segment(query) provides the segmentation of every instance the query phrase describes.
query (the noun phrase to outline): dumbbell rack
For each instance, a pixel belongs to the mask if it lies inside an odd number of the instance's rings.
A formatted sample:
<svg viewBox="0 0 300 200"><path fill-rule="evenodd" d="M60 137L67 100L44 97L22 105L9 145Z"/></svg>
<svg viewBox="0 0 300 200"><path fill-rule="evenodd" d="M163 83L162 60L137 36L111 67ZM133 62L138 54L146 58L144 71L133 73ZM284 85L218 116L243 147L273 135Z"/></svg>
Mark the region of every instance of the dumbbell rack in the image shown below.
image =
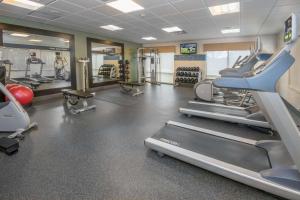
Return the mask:
<svg viewBox="0 0 300 200"><path fill-rule="evenodd" d="M115 65L109 64L104 64L99 68L98 75L104 76L102 77L110 78L113 72L115 73Z"/></svg>
<svg viewBox="0 0 300 200"><path fill-rule="evenodd" d="M119 61L119 70L120 80L127 81L125 82L129 81L130 77L130 69L129 62L127 61L125 61L125 64L122 64L122 62L120 63Z"/></svg>
<svg viewBox="0 0 300 200"><path fill-rule="evenodd" d="M202 75L200 69L200 67L178 67L176 70L175 86L186 85L193 85L197 83L201 80Z"/></svg>

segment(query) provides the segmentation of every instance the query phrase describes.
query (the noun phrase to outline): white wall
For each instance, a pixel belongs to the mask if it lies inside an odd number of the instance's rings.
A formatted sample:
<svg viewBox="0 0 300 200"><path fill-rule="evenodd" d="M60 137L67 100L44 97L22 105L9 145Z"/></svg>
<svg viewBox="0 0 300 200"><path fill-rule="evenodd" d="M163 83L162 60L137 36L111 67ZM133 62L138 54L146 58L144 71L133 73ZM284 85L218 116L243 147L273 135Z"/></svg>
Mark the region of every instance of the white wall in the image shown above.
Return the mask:
<svg viewBox="0 0 300 200"><path fill-rule="evenodd" d="M297 108L299 109L300 107L300 81L299 77L300 73L300 42L299 39L295 46L292 50L291 53L295 58L296 59L294 64L290 69L280 80L278 85L278 89L282 97L283 97ZM278 48L279 48L283 47L284 43L283 42L283 34L281 33L282 34L278 34L277 38L278 44Z"/></svg>
<svg viewBox="0 0 300 200"><path fill-rule="evenodd" d="M198 54L204 53L203 52L203 44L214 43L221 43L240 42L256 41L256 36L251 36L249 37L244 37L224 38L213 39L203 40L199 40L185 41L181 41L165 43L157 43L145 44L142 46L146 47L165 46L175 46L176 48L176 54L180 54L180 44L183 43L189 42L193 42L198 44ZM276 50L277 44L277 35L264 35L260 37L263 45L263 47L262 51L265 53L272 53Z"/></svg>

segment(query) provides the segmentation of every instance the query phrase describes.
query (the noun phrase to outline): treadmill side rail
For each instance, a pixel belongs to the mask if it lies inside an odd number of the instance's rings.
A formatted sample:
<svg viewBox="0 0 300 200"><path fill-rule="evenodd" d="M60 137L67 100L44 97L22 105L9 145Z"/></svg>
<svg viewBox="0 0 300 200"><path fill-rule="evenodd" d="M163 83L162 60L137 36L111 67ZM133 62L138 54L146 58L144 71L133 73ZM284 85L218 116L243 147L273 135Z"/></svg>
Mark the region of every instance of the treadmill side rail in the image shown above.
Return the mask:
<svg viewBox="0 0 300 200"><path fill-rule="evenodd" d="M205 134L213 135L214 136L223 138L240 142L247 144L254 145L256 145L258 141L256 140L249 139L232 135L233 134L228 134L211 130L198 127L190 125L189 125L182 123L173 121L169 121L168 120L167 125L171 125L179 127L186 129L192 130L200 133L200 134L204 133Z"/></svg>
<svg viewBox="0 0 300 200"><path fill-rule="evenodd" d="M153 138L147 138L145 141L145 146L156 151L170 156L191 164L226 177L245 184L279 196L289 199L296 200L300 200L300 191L292 188L286 187L277 183L271 181L262 177L260 173L249 170L233 165L227 163L189 150L170 144L166 143Z"/></svg>
<svg viewBox="0 0 300 200"><path fill-rule="evenodd" d="M224 121L237 123L249 125L266 128L271 128L270 124L269 123L265 121L255 120L244 117L236 116L232 115L228 115L220 113L215 113L197 110L190 109L184 108L180 108L179 111L184 114L195 116L202 117L219 120Z"/></svg>
<svg viewBox="0 0 300 200"><path fill-rule="evenodd" d="M190 101L187 103L191 104L195 104L202 105L212 106L224 108L227 108L239 110L246 110L246 108L239 106L232 106L223 104L213 103L204 102L194 101Z"/></svg>

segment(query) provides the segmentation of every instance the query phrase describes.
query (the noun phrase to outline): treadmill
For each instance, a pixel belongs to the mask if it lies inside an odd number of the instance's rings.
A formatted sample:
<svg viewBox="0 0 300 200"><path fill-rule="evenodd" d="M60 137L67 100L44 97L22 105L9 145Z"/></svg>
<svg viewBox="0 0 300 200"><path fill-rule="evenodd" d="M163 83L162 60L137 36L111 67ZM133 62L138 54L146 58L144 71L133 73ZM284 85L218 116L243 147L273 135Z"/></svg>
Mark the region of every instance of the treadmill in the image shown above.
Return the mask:
<svg viewBox="0 0 300 200"><path fill-rule="evenodd" d="M222 104L215 104L207 103L203 102L189 101L186 107L179 108L179 112L185 114L190 117L193 116L201 117L236 123L242 124L269 129L273 129L273 128L266 119L263 112L259 110L257 106L247 107L233 106L229 106ZM251 92L255 100L255 92Z"/></svg>
<svg viewBox="0 0 300 200"><path fill-rule="evenodd" d="M266 118L264 113L260 109L260 107L255 104L247 107L236 106L232 105L227 105L215 103L202 102L198 101L189 101L187 105L184 107L179 108L179 112L183 113L190 117L193 116L201 117L219 120L233 123L237 123L267 129L274 129L269 123ZM255 76L255 74L260 73L268 67L275 60L273 55L268 61L256 68L255 72L254 71L248 72L243 75L229 76L222 76L221 78L231 77L234 78L239 78L246 77ZM255 102L258 97L255 91L251 91L251 95ZM214 83L217 81L213 81L212 84L215 87L219 87ZM219 86L220 89L225 87Z"/></svg>
<svg viewBox="0 0 300 200"><path fill-rule="evenodd" d="M7 82L11 81L11 82L24 85L29 87L33 89L35 89L39 87L40 83L32 80L28 78L24 77L18 78L11 78L11 72L13 63L9 60L0 60L0 65L3 65L8 66L7 69L8 73L7 78Z"/></svg>
<svg viewBox="0 0 300 200"><path fill-rule="evenodd" d="M45 62L44 62L40 59L36 57L36 53L34 52L30 54L30 58L27 59L26 64L27 64L26 67L25 77L28 78L33 81L41 83L49 83L53 82L53 79L46 77L42 75L43 69ZM31 77L28 73L29 70L30 72L30 67L32 64L36 65L40 65L40 72L38 73L32 74Z"/></svg>
<svg viewBox="0 0 300 200"><path fill-rule="evenodd" d="M257 103L263 110L268 120L275 128L280 136L281 140L260 140L248 139L229 134L214 131L178 122L169 122L157 133L151 137L145 140L145 145L150 148L156 151L161 155L165 154L178 159L234 180L288 199L300 200L300 132L295 122L299 120L295 118L299 115L299 111L290 107L285 102L275 90L276 83L283 74L290 69L295 60L290 54L290 50L297 38L296 30L296 16L294 14L286 21L285 35L290 35L291 37L287 46L277 53L273 62L269 64L268 68L260 73L253 77L235 78L222 78L215 81L215 85L234 89L245 89L257 92Z"/></svg>

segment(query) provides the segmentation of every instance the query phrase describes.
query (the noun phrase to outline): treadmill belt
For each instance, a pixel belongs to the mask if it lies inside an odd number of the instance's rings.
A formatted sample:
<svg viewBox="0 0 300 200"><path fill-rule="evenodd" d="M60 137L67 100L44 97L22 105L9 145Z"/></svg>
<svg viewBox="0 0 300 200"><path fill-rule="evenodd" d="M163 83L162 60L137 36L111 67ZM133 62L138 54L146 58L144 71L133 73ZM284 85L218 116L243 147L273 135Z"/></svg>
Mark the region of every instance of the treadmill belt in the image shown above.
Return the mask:
<svg viewBox="0 0 300 200"><path fill-rule="evenodd" d="M190 109L194 110L207 112L214 113L227 114L241 117L245 117L250 114L249 112L244 110L240 110L229 108L220 107L205 105L197 104L193 104L189 103L186 107L181 107L185 109Z"/></svg>
<svg viewBox="0 0 300 200"><path fill-rule="evenodd" d="M255 146L226 139L186 129L170 125L168 125L163 128L156 134L152 138L165 142L169 144L171 143L184 149L188 150L231 164L253 171L258 172L271 168L267 152L263 149Z"/></svg>

